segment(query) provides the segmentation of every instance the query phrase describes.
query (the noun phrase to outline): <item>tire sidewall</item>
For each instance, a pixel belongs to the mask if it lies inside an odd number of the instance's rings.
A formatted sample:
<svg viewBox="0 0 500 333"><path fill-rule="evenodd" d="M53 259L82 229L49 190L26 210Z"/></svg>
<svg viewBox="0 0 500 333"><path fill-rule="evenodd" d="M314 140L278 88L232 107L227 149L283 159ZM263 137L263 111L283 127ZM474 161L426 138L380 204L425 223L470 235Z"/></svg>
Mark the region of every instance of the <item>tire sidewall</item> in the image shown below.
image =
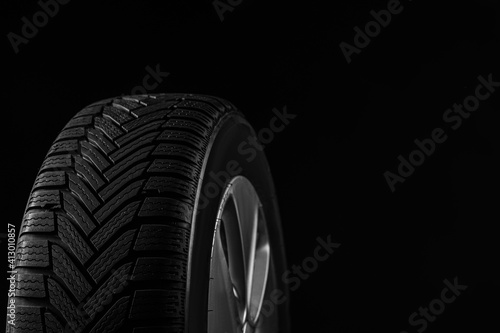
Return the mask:
<svg viewBox="0 0 500 333"><path fill-rule="evenodd" d="M276 286L284 295L285 302L275 307L278 312L280 332L288 332L289 326L287 318L289 297L287 288L280 278L285 270L286 266L280 219L273 183L268 164L263 151L255 148L253 153L242 154L238 147L250 137L255 137L255 132L245 119L238 112L229 114L220 121L219 126L215 129L208 146L199 184L192 224L188 268L186 303L186 315L185 332L207 332L207 315L210 259L213 236L218 209L224 190L231 179L238 175L244 176L252 183L262 203L267 224L271 247L272 263L276 271Z"/></svg>

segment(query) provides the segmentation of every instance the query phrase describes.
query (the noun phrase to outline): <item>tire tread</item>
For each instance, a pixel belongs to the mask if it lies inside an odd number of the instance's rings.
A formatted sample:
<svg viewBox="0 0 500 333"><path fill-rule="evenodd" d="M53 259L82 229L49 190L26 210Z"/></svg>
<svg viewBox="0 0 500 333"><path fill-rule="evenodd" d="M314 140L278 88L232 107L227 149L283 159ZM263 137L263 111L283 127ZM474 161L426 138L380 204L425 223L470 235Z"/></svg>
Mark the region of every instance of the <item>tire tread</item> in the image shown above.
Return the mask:
<svg viewBox="0 0 500 333"><path fill-rule="evenodd" d="M182 332L184 327L184 312L191 219L193 214L198 183L209 140L216 126L225 114L237 111L230 103L214 97L185 94L159 94L117 97L96 102L82 109L68 122L50 147L33 186L21 226L16 255L18 309L16 316L16 332L105 332L154 332L164 329L170 332Z"/></svg>

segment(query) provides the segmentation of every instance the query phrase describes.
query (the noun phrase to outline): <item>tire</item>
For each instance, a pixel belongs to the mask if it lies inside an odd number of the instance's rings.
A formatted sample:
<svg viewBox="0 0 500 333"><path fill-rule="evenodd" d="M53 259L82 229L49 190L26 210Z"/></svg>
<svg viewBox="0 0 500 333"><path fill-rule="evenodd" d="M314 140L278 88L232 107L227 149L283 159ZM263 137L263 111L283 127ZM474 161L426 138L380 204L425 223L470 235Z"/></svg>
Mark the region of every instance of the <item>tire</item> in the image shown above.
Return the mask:
<svg viewBox="0 0 500 333"><path fill-rule="evenodd" d="M33 186L19 232L16 254L16 326L7 325L7 331L20 332L135 332L207 332L209 299L214 231L224 192L235 177L246 178L260 200L270 243L269 277L266 281L264 308L268 311L272 308L271 315L259 317L259 325L266 325L262 332L288 332L288 293L285 283L280 278L285 271L286 263L277 203L267 161L261 150L242 151L240 144L256 134L240 112L229 102L214 97L186 94L156 94L113 98L89 105L75 115L56 138L43 163ZM280 294L280 301L269 302L272 292Z"/></svg>

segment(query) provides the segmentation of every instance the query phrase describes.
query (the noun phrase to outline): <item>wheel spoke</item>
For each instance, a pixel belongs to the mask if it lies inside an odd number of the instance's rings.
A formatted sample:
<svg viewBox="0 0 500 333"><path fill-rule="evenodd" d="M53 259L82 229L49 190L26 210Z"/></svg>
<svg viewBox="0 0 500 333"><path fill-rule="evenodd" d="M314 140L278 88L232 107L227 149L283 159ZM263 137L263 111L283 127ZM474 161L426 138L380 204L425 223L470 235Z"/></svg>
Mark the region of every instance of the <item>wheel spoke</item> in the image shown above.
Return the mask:
<svg viewBox="0 0 500 333"><path fill-rule="evenodd" d="M224 207L225 208L221 216L221 221L220 236L227 262L227 268L230 279L232 295L237 299L237 308L239 317L242 322L246 321L247 308L245 304L246 295L245 262L239 225L237 217L236 209L232 200L229 200Z"/></svg>
<svg viewBox="0 0 500 333"><path fill-rule="evenodd" d="M220 323L211 323L209 332L223 332L232 327L234 332L255 333L268 281L270 262L270 249L266 223L259 198L254 188L246 178L239 176L232 180L226 190L219 209L217 225L214 237L211 267L212 277L209 296L209 305L213 305L218 315L212 314L210 322L219 321ZM233 321L231 325L225 322L224 316L228 317ZM238 327L237 331L233 327Z"/></svg>
<svg viewBox="0 0 500 333"><path fill-rule="evenodd" d="M246 180L241 178L236 180L242 182L244 186L233 186L232 195L235 204L240 230L245 268L246 284L246 305L248 312L248 319L252 325L257 322L259 313L262 305L268 273L269 265L269 243L265 226L265 220L260 212L261 206L258 196L251 184Z"/></svg>
<svg viewBox="0 0 500 333"><path fill-rule="evenodd" d="M258 233L258 240L256 244L254 260L254 266L252 282L249 289L249 295L248 315L251 322L255 324L258 319L264 298L265 288L267 283L269 272L270 248L267 234L263 233Z"/></svg>

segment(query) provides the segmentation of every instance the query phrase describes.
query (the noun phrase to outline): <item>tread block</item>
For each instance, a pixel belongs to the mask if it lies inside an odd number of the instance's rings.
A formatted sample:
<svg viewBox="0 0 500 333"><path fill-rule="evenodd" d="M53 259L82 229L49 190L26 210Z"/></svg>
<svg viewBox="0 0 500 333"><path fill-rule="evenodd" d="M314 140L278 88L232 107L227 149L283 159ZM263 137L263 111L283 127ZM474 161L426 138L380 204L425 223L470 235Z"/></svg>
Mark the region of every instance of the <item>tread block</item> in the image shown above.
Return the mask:
<svg viewBox="0 0 500 333"><path fill-rule="evenodd" d="M137 95L129 95L120 97L124 100L127 100L135 102L140 104L142 108L144 105L145 104L141 104L140 101L146 98L146 95L141 95L135 94Z"/></svg>
<svg viewBox="0 0 500 333"><path fill-rule="evenodd" d="M145 162L136 165L129 169L124 173L119 176L115 179L107 186L100 191L99 195L103 200L107 200L110 196L120 189L125 184L130 181L135 179L143 174L145 169L150 162Z"/></svg>
<svg viewBox="0 0 500 333"><path fill-rule="evenodd" d="M30 211L25 214L22 225L20 233L37 232L50 232L54 231L54 213L50 211Z"/></svg>
<svg viewBox="0 0 500 333"><path fill-rule="evenodd" d="M120 146L122 146L127 143L146 134L151 131L153 131L160 127L165 121L163 120L157 120L144 125L133 130L122 136L116 140L117 144Z"/></svg>
<svg viewBox="0 0 500 333"><path fill-rule="evenodd" d="M72 140L62 141L57 142L52 145L48 153L48 155L65 152L66 153L73 153L78 151L78 141L73 139Z"/></svg>
<svg viewBox="0 0 500 333"><path fill-rule="evenodd" d="M191 219L193 210L193 206L187 203L174 199L170 198L158 197L147 197L144 201L142 205L138 215L147 217L156 216L163 216L172 217L186 223L191 223Z"/></svg>
<svg viewBox="0 0 500 333"><path fill-rule="evenodd" d="M89 321L88 317L82 315L82 313L73 303L68 295L59 284L58 282L51 278L48 278L47 286L48 285L50 303L59 311L67 322L67 325L71 328L73 332L81 332L81 327L85 326Z"/></svg>
<svg viewBox="0 0 500 333"><path fill-rule="evenodd" d="M206 95L191 95L186 102L192 102L188 104L180 104L179 107L189 107L194 103L198 102L202 102L205 106L198 104L194 106L203 110L208 103L208 109L204 109L204 111L209 112L213 112L213 110L221 112L227 111L225 110L229 109L233 109L235 108L232 104L227 101L212 96ZM219 115L216 113L211 113L213 117L217 117Z"/></svg>
<svg viewBox="0 0 500 333"><path fill-rule="evenodd" d="M133 263L128 263L115 270L112 274L96 291L88 300L83 307L86 312L90 317L92 319L94 319L97 313L103 311L105 306L111 303L113 297L123 291L128 282L130 270Z"/></svg>
<svg viewBox="0 0 500 333"><path fill-rule="evenodd" d="M153 152L152 155L157 156L177 156L182 157L196 164L201 163L201 154L196 151L190 147L184 145L178 144L164 143L160 143Z"/></svg>
<svg viewBox="0 0 500 333"><path fill-rule="evenodd" d="M176 253L188 255L189 249L189 243L190 235L188 230L170 225L154 225L150 224L148 225L142 225L139 232L137 239L134 246L134 251L170 251Z"/></svg>
<svg viewBox="0 0 500 333"><path fill-rule="evenodd" d="M180 195L189 200L189 203L194 204L196 193L196 184L191 181L187 181L174 177L167 177L155 176L149 178L145 186L144 185L144 190L150 190L157 191L159 194L172 192Z"/></svg>
<svg viewBox="0 0 500 333"><path fill-rule="evenodd" d="M191 180L196 178L199 172L199 168L188 163L182 161L170 159L155 159L151 165L146 172L152 173L156 173L165 172L177 174L185 177Z"/></svg>
<svg viewBox="0 0 500 333"><path fill-rule="evenodd" d="M115 163L129 154L140 147L152 142L159 133L160 132L153 132L144 135L129 143L125 145L110 155L111 160L115 162Z"/></svg>
<svg viewBox="0 0 500 333"><path fill-rule="evenodd" d="M151 280L166 280L180 282L186 281L187 277L187 264L185 260L173 258L154 258L149 257L145 258L137 258L132 276L132 280L138 281Z"/></svg>
<svg viewBox="0 0 500 333"><path fill-rule="evenodd" d="M119 108L112 106L105 106L103 111L103 115L107 117L118 125L120 126L129 121L135 118L130 115L129 115L128 111L123 110L121 107Z"/></svg>
<svg viewBox="0 0 500 333"><path fill-rule="evenodd" d="M23 240L19 242L16 253L16 262L18 267L49 267L48 241L44 240Z"/></svg>
<svg viewBox="0 0 500 333"><path fill-rule="evenodd" d="M65 185L66 181L65 180L65 172L63 171L51 171L49 172L45 172L41 174L38 175L33 186L33 188L43 187L60 186Z"/></svg>
<svg viewBox="0 0 500 333"><path fill-rule="evenodd" d="M85 129L81 127L76 127L78 128L72 128L63 130L57 137L55 141L66 140L64 139L80 138L84 136L85 136Z"/></svg>
<svg viewBox="0 0 500 333"><path fill-rule="evenodd" d="M190 96L189 99L186 99L177 105L178 108L192 108L204 111L209 115L213 117L219 117L220 113L228 109L235 108L229 102L225 101L221 102L220 100L213 97L207 96L202 96L196 95L198 96Z"/></svg>
<svg viewBox="0 0 500 333"><path fill-rule="evenodd" d="M73 220L77 223L87 236L95 227L95 225L87 214L77 201L71 194L64 192L63 194L64 208L69 216L71 216Z"/></svg>
<svg viewBox="0 0 500 333"><path fill-rule="evenodd" d="M126 311L128 307L130 297L126 296L119 299L106 313L98 322L89 333L103 333L120 332L123 325L126 319L127 315Z"/></svg>
<svg viewBox="0 0 500 333"><path fill-rule="evenodd" d="M10 332L21 333L43 332L43 329L41 317L41 308L33 306L21 306L17 305L16 308L16 312L15 327L9 324Z"/></svg>
<svg viewBox="0 0 500 333"><path fill-rule="evenodd" d="M120 129L110 120L106 118L99 117L95 117L94 120L94 127L100 130L105 134L112 140L113 140L124 133L121 129Z"/></svg>
<svg viewBox="0 0 500 333"><path fill-rule="evenodd" d="M16 286L16 297L25 297L42 298L46 296L46 293L44 285L44 276L41 274L18 274L16 278L17 283Z"/></svg>
<svg viewBox="0 0 500 333"><path fill-rule="evenodd" d="M90 184L92 188L96 191L100 188L105 184L104 180L101 177L98 172L95 171L91 165L80 156L75 156L75 169L78 173L80 175Z"/></svg>
<svg viewBox="0 0 500 333"><path fill-rule="evenodd" d="M184 292L180 290L172 290L152 289L150 290L139 290L135 291L131 307L130 314L130 319L147 319L170 318L176 318L184 316Z"/></svg>
<svg viewBox="0 0 500 333"><path fill-rule="evenodd" d="M68 245L75 255L83 266L93 254L93 252L90 247L77 230L73 225L73 223L65 216L61 214L57 214L58 228L58 232L59 236L64 243Z"/></svg>
<svg viewBox="0 0 500 333"><path fill-rule="evenodd" d="M93 146L88 142L83 141L81 144L81 152L84 157L85 157L95 165L101 172L110 165L108 161L106 159L98 150L98 149Z"/></svg>
<svg viewBox="0 0 500 333"><path fill-rule="evenodd" d="M60 155L49 157L44 161L41 167L40 172L41 172L47 169L49 169L68 168L72 166L71 157L70 153L65 155Z"/></svg>
<svg viewBox="0 0 500 333"><path fill-rule="evenodd" d="M129 185L118 194L105 203L95 214L95 217L101 225L107 217L116 210L117 206L118 207L128 200L136 196L139 192L145 180L139 180Z"/></svg>
<svg viewBox="0 0 500 333"><path fill-rule="evenodd" d="M174 105L178 103L177 101L169 101L171 102L158 103L137 109L131 112L137 117L141 117L148 114L155 112L159 110L166 110L170 108Z"/></svg>
<svg viewBox="0 0 500 333"><path fill-rule="evenodd" d="M64 250L60 247L56 245L52 245L52 258L53 270L56 275L64 282L67 288L71 290L72 294L76 297L79 302L81 302L91 289L91 286L88 281L84 278L82 273L71 260L66 254Z"/></svg>
<svg viewBox="0 0 500 333"><path fill-rule="evenodd" d="M46 332L49 333L59 333L64 332L64 329L62 325L59 321L52 313L46 312L45 314L45 318Z"/></svg>
<svg viewBox="0 0 500 333"><path fill-rule="evenodd" d="M60 205L60 195L58 190L37 190L32 193L29 200L28 207L39 207L44 208L45 206L49 206Z"/></svg>
<svg viewBox="0 0 500 333"><path fill-rule="evenodd" d="M88 270L95 282L97 282L102 279L103 276L115 266L117 262L126 257L130 249L133 238L136 230L130 230L125 232L96 259L89 268Z"/></svg>
<svg viewBox="0 0 500 333"><path fill-rule="evenodd" d="M88 140L98 147L106 154L108 154L113 151L116 150L116 146L108 139L102 134L102 132L96 129L90 129L86 132L88 132Z"/></svg>
<svg viewBox="0 0 500 333"><path fill-rule="evenodd" d="M204 140L198 136L192 133L183 131L171 130L165 130L158 136L157 140L164 140L175 141L185 143L192 145L195 149L202 149L205 145Z"/></svg>
<svg viewBox="0 0 500 333"><path fill-rule="evenodd" d="M76 127L82 127L87 126L92 124L93 117L90 115L86 115L88 116L84 116L73 118L65 125L64 129L66 129Z"/></svg>
<svg viewBox="0 0 500 333"><path fill-rule="evenodd" d="M105 177L110 181L127 168L135 162L140 161L146 158L155 147L154 145L150 146L144 147L136 151L125 158L105 172Z"/></svg>
<svg viewBox="0 0 500 333"><path fill-rule="evenodd" d="M134 129L146 124L155 120L163 119L168 113L170 111L157 111L159 112L152 113L145 115L140 118L134 120L123 125L124 128L129 132Z"/></svg>
<svg viewBox="0 0 500 333"><path fill-rule="evenodd" d="M92 211L99 206L100 203L98 199L93 195L91 190L87 186L76 174L70 173L68 174L69 182L69 187L72 192L77 195L80 199L90 211Z"/></svg>
<svg viewBox="0 0 500 333"><path fill-rule="evenodd" d="M170 116L168 117L182 118L186 118L191 119L198 122L202 124L202 126L207 126L212 127L213 125L213 118L212 118L208 116L203 112L198 111L200 110L192 110L178 107L168 115Z"/></svg>
<svg viewBox="0 0 500 333"><path fill-rule="evenodd" d="M149 94L147 95L142 95L140 101L141 104L145 106L149 106L157 104L161 102L165 102L169 100L171 100L172 99L164 96L158 96L155 94Z"/></svg>
<svg viewBox="0 0 500 333"><path fill-rule="evenodd" d="M122 98L121 99L117 99L113 100L113 106L117 108L120 108L124 110L129 112L142 106L140 103L130 100Z"/></svg>
<svg viewBox="0 0 500 333"><path fill-rule="evenodd" d="M197 122L191 120L181 119L170 119L161 127L165 128L170 128L188 130L193 132L197 134L202 137L206 137L208 134L208 128L202 125L201 125Z"/></svg>
<svg viewBox="0 0 500 333"><path fill-rule="evenodd" d="M131 222L141 202L136 201L129 204L125 207L108 221L101 229L92 236L91 241L99 250L120 228L121 228Z"/></svg>

